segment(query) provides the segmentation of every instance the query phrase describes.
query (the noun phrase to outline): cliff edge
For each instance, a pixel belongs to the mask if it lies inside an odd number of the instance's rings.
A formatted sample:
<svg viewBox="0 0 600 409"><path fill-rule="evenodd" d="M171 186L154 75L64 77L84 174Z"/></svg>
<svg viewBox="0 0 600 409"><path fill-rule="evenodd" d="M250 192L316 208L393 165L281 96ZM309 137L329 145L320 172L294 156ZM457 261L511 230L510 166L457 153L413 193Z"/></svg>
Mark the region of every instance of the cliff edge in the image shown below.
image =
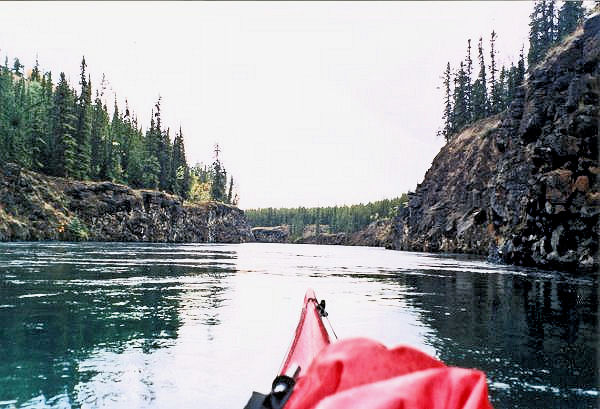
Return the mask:
<svg viewBox="0 0 600 409"><path fill-rule="evenodd" d="M181 198L161 192L149 190L135 190L123 185L110 182L73 181L68 179L50 177L26 170L11 164L6 164L0 170L0 240L81 240L104 241L177 242L205 242L238 243L254 240L251 231L243 212L239 208L216 202L209 202L196 205L185 205Z"/></svg>
<svg viewBox="0 0 600 409"><path fill-rule="evenodd" d="M401 209L394 222L392 248L405 250L459 252L487 254L494 260L514 264L583 272L595 272L600 266L599 248L600 224L599 102L600 93L600 14L589 17L581 28L550 52L543 62L530 70L529 76L506 111L496 116L479 121L452 138L441 150L405 207Z"/></svg>

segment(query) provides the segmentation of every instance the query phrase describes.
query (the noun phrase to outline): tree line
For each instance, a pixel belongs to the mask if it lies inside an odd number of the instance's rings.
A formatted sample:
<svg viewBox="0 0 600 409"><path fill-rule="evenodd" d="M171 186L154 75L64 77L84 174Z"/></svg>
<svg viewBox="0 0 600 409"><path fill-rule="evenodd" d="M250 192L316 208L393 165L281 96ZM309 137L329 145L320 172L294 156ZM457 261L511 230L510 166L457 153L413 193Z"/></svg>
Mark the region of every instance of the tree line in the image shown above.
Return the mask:
<svg viewBox="0 0 600 409"><path fill-rule="evenodd" d="M178 195L187 200L215 200L232 203L235 198L233 194L233 178L230 179L229 196L226 191L227 175L217 154L211 167L189 166L186 157L183 132L180 126L173 138L170 128L163 123L160 96L154 105L149 126L145 131L126 101L124 107L119 106L115 97L111 116L105 100L106 82L104 75L98 88L93 92L91 78L87 71L85 56L81 62L78 90L71 86L62 71L55 85L51 71L42 72L38 60L27 76L19 59L15 58L11 68L6 57L4 65L0 69L0 159L1 163L12 162L31 170L53 176L85 180L112 181L129 185L134 188L156 189ZM205 195L197 194L205 190L209 193Z"/></svg>
<svg viewBox="0 0 600 409"><path fill-rule="evenodd" d="M521 48L517 64L511 63L509 67L503 66L498 68L496 47L497 33L492 30L489 43L489 64L486 60L486 53L484 49L483 38L479 38L477 45L478 72L475 78L471 49L471 39L467 39L467 47L465 59L460 61L456 69L452 69L450 62L447 63L442 79L444 93L442 127L439 133L449 140L467 126L481 119L504 111L515 97L518 89L525 79L526 69L524 47ZM581 1L565 1L558 11L553 0L539 0L534 3L533 11L530 16L529 50L527 56L528 67L532 67L542 61L548 50L574 31L584 18L585 10Z"/></svg>
<svg viewBox="0 0 600 409"><path fill-rule="evenodd" d="M398 207L407 202L407 197L404 193L401 197L354 205L307 208L303 207L293 208L267 208L246 210L245 213L250 224L255 227L288 225L290 229L290 235L295 238L302 235L306 226L315 225L315 234L326 228L331 233L345 232L350 233L358 231L364 228L370 223L378 219L393 217L397 212Z"/></svg>

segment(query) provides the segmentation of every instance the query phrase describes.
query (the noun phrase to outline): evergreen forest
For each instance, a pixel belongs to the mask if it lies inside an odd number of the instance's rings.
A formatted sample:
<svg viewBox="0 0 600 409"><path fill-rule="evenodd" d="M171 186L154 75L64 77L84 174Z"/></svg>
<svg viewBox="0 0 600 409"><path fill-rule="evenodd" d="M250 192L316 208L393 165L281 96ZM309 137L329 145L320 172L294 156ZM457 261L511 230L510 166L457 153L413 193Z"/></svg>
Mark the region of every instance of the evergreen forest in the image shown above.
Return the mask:
<svg viewBox="0 0 600 409"><path fill-rule="evenodd" d="M491 31L488 49L484 48L484 42L481 36L477 43L477 68L472 60L472 41L468 38L465 58L458 63L454 69L448 61L442 76L442 88L444 92L442 126L439 133L448 140L472 123L505 110L517 95L526 75L527 67L533 67L542 62L548 50L557 44L574 31L583 20L586 11L581 1L564 1L559 9L557 2L550 0L539 0L534 3L533 10L530 16L529 49L526 57L522 46L517 63L499 67L496 46L498 35L495 31Z"/></svg>
<svg viewBox="0 0 600 409"><path fill-rule="evenodd" d="M267 208L246 210L245 213L251 225L268 227L285 225L289 226L291 238L302 237L305 227L314 225L315 233L326 232L334 233L343 232L352 233L362 229L375 220L394 217L399 206L403 206L407 202L407 197L405 193L401 197L354 205L337 206L329 207Z"/></svg>
<svg viewBox="0 0 600 409"><path fill-rule="evenodd" d="M116 98L110 111L106 99L106 80L104 76L94 92L84 56L81 62L79 83L76 90L61 71L57 83L50 71L43 72L38 62L26 73L23 65L17 57L10 66L6 56L4 65L0 67L0 161L15 163L27 169L53 176L84 180L111 181L142 189L156 189L180 196L189 201L214 200L227 203L237 203L232 176L228 180L226 170L221 163L217 145L212 166L198 165L191 167L186 160L184 137L181 127L174 133L163 123L160 96L154 105L149 126L144 129L126 101L124 107L118 105Z"/></svg>

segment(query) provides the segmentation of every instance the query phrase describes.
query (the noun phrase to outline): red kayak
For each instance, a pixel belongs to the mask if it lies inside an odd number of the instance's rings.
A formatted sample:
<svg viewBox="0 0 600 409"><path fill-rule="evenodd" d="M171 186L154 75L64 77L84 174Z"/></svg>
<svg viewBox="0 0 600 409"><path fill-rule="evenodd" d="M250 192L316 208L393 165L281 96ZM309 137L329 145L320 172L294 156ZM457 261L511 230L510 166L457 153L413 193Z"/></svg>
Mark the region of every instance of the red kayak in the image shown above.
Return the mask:
<svg viewBox="0 0 600 409"><path fill-rule="evenodd" d="M296 329L294 338L281 368L280 375L293 374L300 376L304 374L315 357L323 348L330 344L330 338L322 320L322 316L326 316L324 299L318 304L314 291L310 288L305 294L303 307L298 325Z"/></svg>
<svg viewBox="0 0 600 409"><path fill-rule="evenodd" d="M272 383L271 393L265 395L254 392L245 409L451 409L492 409L488 396L485 374L481 371L447 366L442 362L414 348L403 346L390 349L379 343L365 338L357 338L330 342L330 337L322 319L327 316L324 301L318 302L313 291L308 289L294 337L279 374Z"/></svg>

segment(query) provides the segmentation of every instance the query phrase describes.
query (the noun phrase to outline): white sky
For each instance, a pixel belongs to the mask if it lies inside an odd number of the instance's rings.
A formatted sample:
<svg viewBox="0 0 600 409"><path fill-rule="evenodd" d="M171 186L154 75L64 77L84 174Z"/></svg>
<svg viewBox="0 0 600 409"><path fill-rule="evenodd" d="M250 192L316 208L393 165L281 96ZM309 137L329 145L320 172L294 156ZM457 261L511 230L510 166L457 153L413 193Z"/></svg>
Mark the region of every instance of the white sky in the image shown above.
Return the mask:
<svg viewBox="0 0 600 409"><path fill-rule="evenodd" d="M441 122L441 75L448 60L455 66L465 55L467 38L473 39L472 59L477 57L476 42L482 35L489 60L489 32L496 29L500 63L515 62L522 44L527 45L530 2L240 2L56 3L0 2L0 56L18 57L30 69L37 53L42 68L52 71L55 79L64 70L75 86L78 81L80 60L84 54L95 87L104 72L123 107L125 97L146 128L152 107L159 94L163 97L164 122L174 130L182 125L189 163L211 163L214 142L222 147L222 161L238 184L242 208L310 206L359 203L393 197L416 187L444 142L436 134Z"/></svg>

